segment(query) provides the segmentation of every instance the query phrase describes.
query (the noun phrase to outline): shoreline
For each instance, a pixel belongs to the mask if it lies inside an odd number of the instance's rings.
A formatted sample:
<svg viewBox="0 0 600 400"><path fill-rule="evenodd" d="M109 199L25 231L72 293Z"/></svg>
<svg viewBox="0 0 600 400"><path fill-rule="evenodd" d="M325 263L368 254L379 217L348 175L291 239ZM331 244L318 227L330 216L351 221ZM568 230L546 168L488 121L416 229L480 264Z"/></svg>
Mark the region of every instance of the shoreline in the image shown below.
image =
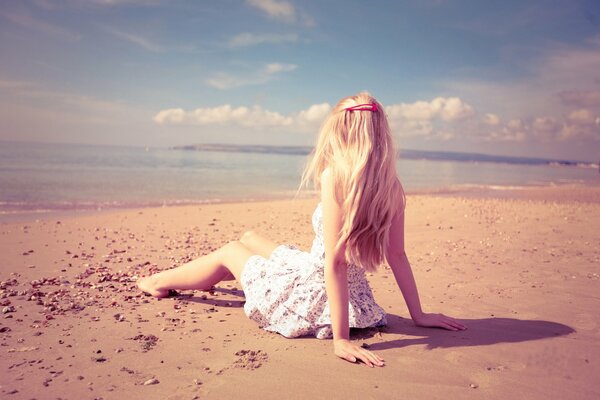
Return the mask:
<svg viewBox="0 0 600 400"><path fill-rule="evenodd" d="M406 196L428 196L478 198L519 199L536 199L550 201L570 201L591 202L600 201L600 185L590 186L583 184L566 183L554 185L496 186L482 185L462 185L455 187L424 189L414 189L406 192ZM35 209L24 209L0 210L0 224L33 222L58 218L75 218L80 216L97 215L134 210L195 206L214 204L251 203L273 201L289 201L307 199L317 195L313 192L305 192L296 198L282 195L266 196L259 198L253 198L241 199L237 198L190 201L175 201L171 203L139 204L141 205L131 204L119 206L107 206L87 208ZM567 193L565 189L571 189Z"/></svg>

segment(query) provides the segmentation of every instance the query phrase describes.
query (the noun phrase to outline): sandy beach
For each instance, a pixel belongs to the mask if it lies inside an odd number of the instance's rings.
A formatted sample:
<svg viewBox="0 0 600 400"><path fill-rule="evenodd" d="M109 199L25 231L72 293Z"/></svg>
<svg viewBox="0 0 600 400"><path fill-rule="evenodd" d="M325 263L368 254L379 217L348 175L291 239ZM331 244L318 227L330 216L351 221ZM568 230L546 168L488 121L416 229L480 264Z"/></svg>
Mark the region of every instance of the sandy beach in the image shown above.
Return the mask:
<svg viewBox="0 0 600 400"><path fill-rule="evenodd" d="M510 191L496 197L408 195L406 246L426 312L444 312L461 320L469 330L458 332L414 327L390 271L384 268L369 276L377 301L388 313L388 327L353 332L353 338L385 358L387 367L373 369L344 362L333 355L331 342L311 338L291 339L263 331L243 314L243 293L236 282L224 283L210 292L181 292L179 297L158 300L144 296L135 287L136 278L158 270L174 267L208 252L252 229L276 241L293 243L308 251L313 237L310 218L318 199L310 199L137 209L0 224L0 397L8 399L231 399L329 398L334 399L600 399L600 234L600 188L556 187Z"/></svg>

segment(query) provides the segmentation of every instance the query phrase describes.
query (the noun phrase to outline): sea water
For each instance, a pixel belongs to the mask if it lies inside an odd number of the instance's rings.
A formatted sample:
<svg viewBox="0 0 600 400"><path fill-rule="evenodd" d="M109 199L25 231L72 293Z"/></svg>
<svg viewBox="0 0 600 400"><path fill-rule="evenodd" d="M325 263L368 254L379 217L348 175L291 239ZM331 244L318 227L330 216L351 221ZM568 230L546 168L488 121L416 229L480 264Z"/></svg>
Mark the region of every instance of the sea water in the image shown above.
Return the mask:
<svg viewBox="0 0 600 400"><path fill-rule="evenodd" d="M94 210L110 208L135 207L265 199L292 198L296 193L309 148L272 147L238 146L222 146L212 150L173 148L167 148L9 142L0 142L0 221L14 220L14 215L36 213L40 214L60 210ZM433 193L455 192L484 188L580 184L600 185L600 179L597 166L592 164L562 165L552 160L528 159L469 154L465 153L413 152L408 151L398 159L397 168L407 193Z"/></svg>

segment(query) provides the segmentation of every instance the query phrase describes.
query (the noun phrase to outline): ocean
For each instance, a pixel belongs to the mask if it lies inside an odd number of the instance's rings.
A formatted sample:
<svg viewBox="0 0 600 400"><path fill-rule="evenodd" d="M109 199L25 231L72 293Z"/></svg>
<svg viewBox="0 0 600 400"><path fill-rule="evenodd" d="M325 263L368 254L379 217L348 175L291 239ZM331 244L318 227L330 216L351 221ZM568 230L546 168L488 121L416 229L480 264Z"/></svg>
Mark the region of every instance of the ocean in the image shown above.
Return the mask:
<svg viewBox="0 0 600 400"><path fill-rule="evenodd" d="M166 148L10 142L0 142L0 222L13 221L63 211L89 211L122 208L290 198L295 197L301 173L310 148L287 146L202 145ZM599 165L557 160L492 156L481 154L403 150L396 166L407 193L455 193L518 187L575 184L600 185ZM301 196L311 196L314 192L304 191Z"/></svg>

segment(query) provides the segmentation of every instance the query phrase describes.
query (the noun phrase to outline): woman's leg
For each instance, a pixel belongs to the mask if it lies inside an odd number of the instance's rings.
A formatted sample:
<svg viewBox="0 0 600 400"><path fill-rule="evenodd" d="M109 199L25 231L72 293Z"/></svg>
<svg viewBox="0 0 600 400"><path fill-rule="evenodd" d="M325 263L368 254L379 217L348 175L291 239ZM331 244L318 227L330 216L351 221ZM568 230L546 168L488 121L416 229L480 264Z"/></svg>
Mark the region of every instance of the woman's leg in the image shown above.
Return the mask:
<svg viewBox="0 0 600 400"><path fill-rule="evenodd" d="M158 273L146 278L139 278L136 285L143 291L157 297L166 297L170 289L190 289L207 290L220 281L233 277L239 281L244 266L249 257L254 253L238 240L225 245L218 250L175 268Z"/></svg>
<svg viewBox="0 0 600 400"><path fill-rule="evenodd" d="M253 231L247 231L241 236L240 242L246 246L250 251L263 257L268 259L275 248L277 248L278 244L260 235Z"/></svg>

